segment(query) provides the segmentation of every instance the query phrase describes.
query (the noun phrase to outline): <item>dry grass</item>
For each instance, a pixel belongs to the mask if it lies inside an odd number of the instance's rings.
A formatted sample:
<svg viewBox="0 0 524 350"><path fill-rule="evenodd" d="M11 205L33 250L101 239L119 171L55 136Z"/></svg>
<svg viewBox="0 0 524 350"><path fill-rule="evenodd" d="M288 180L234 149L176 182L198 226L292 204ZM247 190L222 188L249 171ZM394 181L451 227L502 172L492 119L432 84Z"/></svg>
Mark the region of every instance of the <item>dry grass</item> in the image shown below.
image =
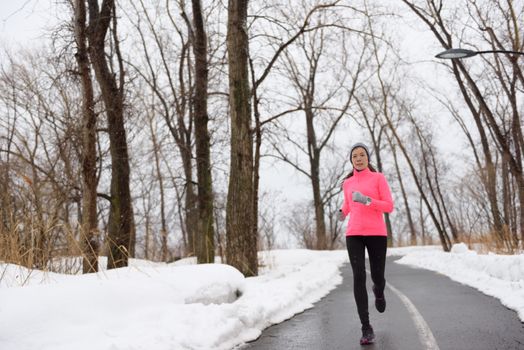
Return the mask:
<svg viewBox="0 0 524 350"><path fill-rule="evenodd" d="M475 251L480 254L486 254L490 252L498 254L511 255L524 253L523 249L518 247L518 243L514 242L517 241L507 233L502 238L501 235L492 232L481 234L463 234L458 237L460 237L458 241L466 244L470 250ZM407 235L405 235L393 240L393 247L401 247L412 246L410 239ZM422 241L419 236L417 245L439 245L440 243L439 238L430 236L425 238L425 242L420 242Z"/></svg>
<svg viewBox="0 0 524 350"><path fill-rule="evenodd" d="M29 269L37 269L43 271L55 272L67 274L76 274L82 271L82 262L83 256L78 235L75 231L69 228L49 225L47 228L41 227L33 227L29 230L23 230L15 229L9 232L4 231L0 232L0 262L8 264L13 264L22 266ZM17 225L11 226L17 228L23 226Z"/></svg>
<svg viewBox="0 0 524 350"><path fill-rule="evenodd" d="M490 252L498 254L509 255L518 254L522 253L522 249L519 249L518 244L512 239L507 234L502 237L494 232L490 232L486 234L469 235L466 239L463 239L463 242L467 244L468 248L475 251L480 254L486 254Z"/></svg>

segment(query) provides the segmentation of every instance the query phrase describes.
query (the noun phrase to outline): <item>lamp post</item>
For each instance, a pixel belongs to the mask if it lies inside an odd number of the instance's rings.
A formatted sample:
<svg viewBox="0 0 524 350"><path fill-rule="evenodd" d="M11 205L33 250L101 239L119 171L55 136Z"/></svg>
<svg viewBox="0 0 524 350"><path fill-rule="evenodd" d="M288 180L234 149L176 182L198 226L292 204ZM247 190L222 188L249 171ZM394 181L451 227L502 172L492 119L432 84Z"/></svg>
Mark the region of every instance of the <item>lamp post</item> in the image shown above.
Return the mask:
<svg viewBox="0 0 524 350"><path fill-rule="evenodd" d="M456 48L458 49L451 48L436 55L435 58L448 59L457 59L470 57L474 56L478 54L493 53L508 53L513 54L524 55L524 52L504 50L496 50L476 51L464 49Z"/></svg>

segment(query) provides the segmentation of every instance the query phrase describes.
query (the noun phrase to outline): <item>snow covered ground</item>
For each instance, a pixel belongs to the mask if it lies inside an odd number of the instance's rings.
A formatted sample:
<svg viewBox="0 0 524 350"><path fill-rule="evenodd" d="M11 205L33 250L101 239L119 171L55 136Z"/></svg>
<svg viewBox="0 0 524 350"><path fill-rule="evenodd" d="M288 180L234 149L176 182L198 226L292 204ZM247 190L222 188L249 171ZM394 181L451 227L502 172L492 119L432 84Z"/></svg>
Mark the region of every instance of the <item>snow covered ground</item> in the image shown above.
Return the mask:
<svg viewBox="0 0 524 350"><path fill-rule="evenodd" d="M341 282L339 267L347 261L347 253L343 251L276 250L258 253L263 265L259 277L245 278L234 268L222 264L194 265L192 261L186 260L167 265L132 259L131 267L85 275L66 275L30 270L14 265L0 264L0 349L12 350L59 350L63 349L88 350L116 350L229 349L258 337L262 330L272 324L278 323L310 307ZM451 253L443 253L439 247L392 248L388 254L405 256L398 262L434 270L500 299L504 305L516 310L524 321L524 256L479 255L467 249L465 245L456 245Z"/></svg>

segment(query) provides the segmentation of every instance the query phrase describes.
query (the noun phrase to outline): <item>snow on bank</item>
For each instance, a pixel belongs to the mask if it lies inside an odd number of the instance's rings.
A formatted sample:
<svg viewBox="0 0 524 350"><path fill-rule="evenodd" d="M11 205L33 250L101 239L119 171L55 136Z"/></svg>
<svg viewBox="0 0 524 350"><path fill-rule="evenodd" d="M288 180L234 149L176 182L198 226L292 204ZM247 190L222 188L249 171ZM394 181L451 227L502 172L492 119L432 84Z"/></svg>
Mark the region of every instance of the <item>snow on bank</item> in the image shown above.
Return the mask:
<svg viewBox="0 0 524 350"><path fill-rule="evenodd" d="M429 249L421 251L415 251L399 252L399 255L407 254L396 262L398 263L435 271L445 275L458 282L472 287L487 295L497 298L507 307L517 311L520 319L524 322L524 254L516 255L498 255L491 253L482 256L473 251L469 250L464 243L454 245L449 253L444 252L440 249Z"/></svg>
<svg viewBox="0 0 524 350"><path fill-rule="evenodd" d="M310 307L342 281L339 267L348 261L346 251L279 250L258 253L262 266L259 277L245 278L231 266L219 264L195 265L193 260L187 259L171 264L161 264L132 259L130 267L85 275L68 275L28 270L16 265L0 264L0 349L13 350L116 350L229 349L258 337L263 329L272 324L278 323ZM400 263L437 271L498 298L507 306L516 310L522 320L524 312L524 256L479 255L462 245L455 245L450 253L444 253L439 246L395 248L388 249L388 255L402 256Z"/></svg>
<svg viewBox="0 0 524 350"><path fill-rule="evenodd" d="M341 282L339 266L347 261L346 251L324 252L300 250L283 250L259 253L264 266L259 277L245 278L234 268L223 264L188 265L186 261L169 264L148 265L134 261L134 266L87 275L65 275L32 271L14 265L0 264L0 349L33 350L58 350L73 349L77 350L164 349L227 349L258 337L263 329L272 324L280 322L311 306Z"/></svg>
<svg viewBox="0 0 524 350"><path fill-rule="evenodd" d="M439 245L429 245L427 246L408 246L404 247L388 248L387 251L387 256L405 256L412 253L420 253L433 252L437 251L441 252L443 251L441 246Z"/></svg>

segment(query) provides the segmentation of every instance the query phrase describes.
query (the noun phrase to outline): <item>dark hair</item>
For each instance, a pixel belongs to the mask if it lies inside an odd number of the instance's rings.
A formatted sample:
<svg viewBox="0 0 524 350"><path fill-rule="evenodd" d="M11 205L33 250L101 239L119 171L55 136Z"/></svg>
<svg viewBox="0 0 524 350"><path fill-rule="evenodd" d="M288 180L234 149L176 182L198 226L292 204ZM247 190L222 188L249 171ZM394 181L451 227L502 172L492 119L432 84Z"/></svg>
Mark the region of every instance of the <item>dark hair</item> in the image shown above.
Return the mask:
<svg viewBox="0 0 524 350"><path fill-rule="evenodd" d="M350 155L351 156L354 150L359 147L364 149L368 158L368 160L369 162L370 156L368 152L367 146L366 146L362 144L358 143L354 145L351 150ZM344 181L354 175L354 168L342 181L341 187L342 186L343 186ZM376 169L368 162L368 167L371 172L376 172Z"/></svg>

